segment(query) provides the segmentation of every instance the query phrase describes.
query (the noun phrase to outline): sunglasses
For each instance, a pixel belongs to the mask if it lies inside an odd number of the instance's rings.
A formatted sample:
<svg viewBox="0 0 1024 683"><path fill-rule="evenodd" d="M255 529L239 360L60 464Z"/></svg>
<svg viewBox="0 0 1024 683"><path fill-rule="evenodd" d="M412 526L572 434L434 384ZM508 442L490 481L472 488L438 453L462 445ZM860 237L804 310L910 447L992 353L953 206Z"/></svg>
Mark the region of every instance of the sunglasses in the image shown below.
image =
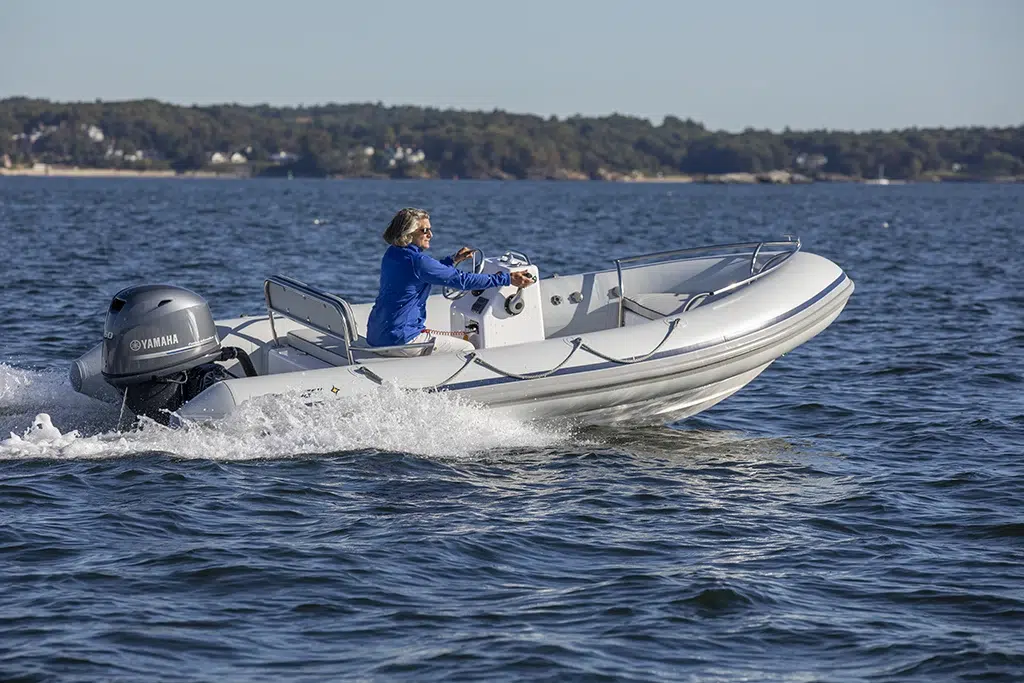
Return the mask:
<svg viewBox="0 0 1024 683"><path fill-rule="evenodd" d="M430 227L424 227L419 230L420 234L432 236L432 228Z"/></svg>

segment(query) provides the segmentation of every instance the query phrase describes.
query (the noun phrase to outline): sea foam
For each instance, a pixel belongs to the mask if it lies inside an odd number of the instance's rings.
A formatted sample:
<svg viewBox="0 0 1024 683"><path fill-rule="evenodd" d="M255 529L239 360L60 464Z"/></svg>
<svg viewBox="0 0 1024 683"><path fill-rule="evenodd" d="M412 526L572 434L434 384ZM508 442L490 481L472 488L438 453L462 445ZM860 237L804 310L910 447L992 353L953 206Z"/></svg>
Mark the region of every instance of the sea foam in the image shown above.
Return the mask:
<svg viewBox="0 0 1024 683"><path fill-rule="evenodd" d="M169 428L143 418L131 431L118 431L119 408L75 393L65 376L54 372L24 370L0 363L0 434L11 436L0 442L0 459L25 458L107 458L157 452L179 457L230 461L290 457L365 450L402 452L436 458L466 458L483 451L525 448L535 449L553 446L572 437L570 428L525 422L500 415L458 396L409 391L387 386L374 393L351 400L341 399L309 404L297 395L264 396L244 403L227 419ZM35 426L43 413L56 429L43 436Z"/></svg>

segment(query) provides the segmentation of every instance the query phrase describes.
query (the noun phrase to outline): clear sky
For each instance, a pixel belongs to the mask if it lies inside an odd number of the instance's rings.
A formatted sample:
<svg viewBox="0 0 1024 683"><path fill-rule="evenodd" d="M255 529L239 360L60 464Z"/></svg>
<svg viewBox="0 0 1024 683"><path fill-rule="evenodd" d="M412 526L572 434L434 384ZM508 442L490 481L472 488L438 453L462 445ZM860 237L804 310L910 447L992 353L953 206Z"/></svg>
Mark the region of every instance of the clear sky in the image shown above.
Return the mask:
<svg viewBox="0 0 1024 683"><path fill-rule="evenodd" d="M373 102L565 116L622 113L659 121L667 114L699 120L714 129L772 128L890 129L913 126L1024 125L1024 0L531 0L501 1L191 0L0 0L0 97L22 95L69 101L153 98L182 104L241 103L299 104Z"/></svg>

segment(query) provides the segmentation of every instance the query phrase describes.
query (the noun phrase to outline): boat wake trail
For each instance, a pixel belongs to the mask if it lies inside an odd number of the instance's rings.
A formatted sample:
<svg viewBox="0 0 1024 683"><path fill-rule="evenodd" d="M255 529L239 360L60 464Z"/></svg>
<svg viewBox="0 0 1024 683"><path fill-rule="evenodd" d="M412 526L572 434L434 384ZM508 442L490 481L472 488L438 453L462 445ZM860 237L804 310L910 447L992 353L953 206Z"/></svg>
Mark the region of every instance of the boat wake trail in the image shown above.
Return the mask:
<svg viewBox="0 0 1024 683"><path fill-rule="evenodd" d="M118 408L75 393L62 373L23 370L0 363L0 459L50 458L67 459L114 458L156 452L176 457L232 461L282 458L363 450L410 453L435 458L468 458L484 450L548 448L572 439L571 428L529 423L502 416L456 396L405 391L390 386L356 400L338 399L310 405L296 395L265 396L246 402L229 419L202 423L188 423L174 430L145 419L133 431L117 432Z"/></svg>

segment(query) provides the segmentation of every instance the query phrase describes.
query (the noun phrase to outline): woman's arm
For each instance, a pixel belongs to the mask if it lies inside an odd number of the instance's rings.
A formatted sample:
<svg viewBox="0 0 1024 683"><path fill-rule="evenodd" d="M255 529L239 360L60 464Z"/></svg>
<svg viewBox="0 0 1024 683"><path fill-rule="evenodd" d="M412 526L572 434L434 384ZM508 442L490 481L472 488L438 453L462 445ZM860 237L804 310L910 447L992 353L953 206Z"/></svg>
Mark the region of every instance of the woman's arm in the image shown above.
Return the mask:
<svg viewBox="0 0 1024 683"><path fill-rule="evenodd" d="M414 264L414 273L419 279L432 285L440 285L460 290L483 289L510 285L510 277L508 272L489 274L479 274L462 272L450 265L422 253Z"/></svg>

